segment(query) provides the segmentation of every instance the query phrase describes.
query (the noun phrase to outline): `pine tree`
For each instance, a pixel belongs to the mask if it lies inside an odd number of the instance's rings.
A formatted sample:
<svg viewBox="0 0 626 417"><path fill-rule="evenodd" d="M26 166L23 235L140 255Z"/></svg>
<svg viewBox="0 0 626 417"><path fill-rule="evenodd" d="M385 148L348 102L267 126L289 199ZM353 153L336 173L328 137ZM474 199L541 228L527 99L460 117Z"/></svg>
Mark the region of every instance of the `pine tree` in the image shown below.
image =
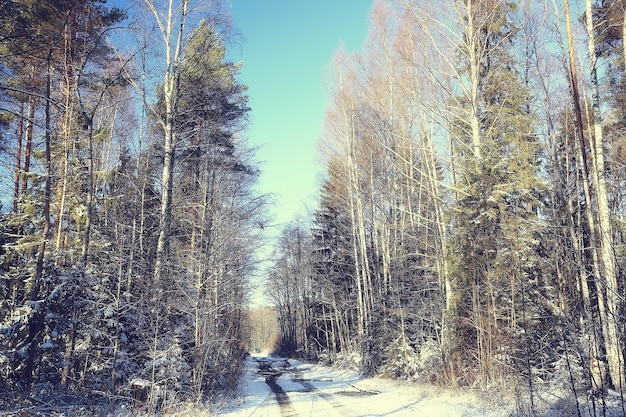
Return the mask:
<svg viewBox="0 0 626 417"><path fill-rule="evenodd" d="M177 89L176 115L172 119L175 137L171 158L179 162L171 174L171 200L176 203L171 209L170 236L168 247L169 258L178 260L167 279L178 284L174 287L163 282L155 286L155 290L162 293L159 312L153 320L155 333L161 350L167 349L167 341L181 344L184 357L188 358L193 396L199 398L235 380L223 379L221 370L240 364L241 348L239 344L247 278L253 269L255 243L259 228L264 222L265 198L254 193L252 188L258 172L250 150L240 134L245 124L248 110L246 87L237 81L240 65L226 61L226 49L215 22L202 21L190 34L184 46ZM165 90L161 87L156 105L156 132L164 134L162 121L167 118ZM174 322L179 326L176 334L169 331ZM149 363L157 363L152 352ZM162 155L165 149L161 148L157 151Z"/></svg>

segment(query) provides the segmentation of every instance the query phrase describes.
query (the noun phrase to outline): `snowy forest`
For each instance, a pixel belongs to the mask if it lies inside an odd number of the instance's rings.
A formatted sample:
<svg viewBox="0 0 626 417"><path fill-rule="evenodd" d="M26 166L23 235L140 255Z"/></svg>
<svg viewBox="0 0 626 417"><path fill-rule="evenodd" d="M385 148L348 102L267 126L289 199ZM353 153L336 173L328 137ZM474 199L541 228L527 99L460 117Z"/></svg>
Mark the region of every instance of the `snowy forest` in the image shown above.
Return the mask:
<svg viewBox="0 0 626 417"><path fill-rule="evenodd" d="M78 408L86 416L125 411L151 414L166 413L182 403L204 403L235 391L247 352L261 336L281 355L353 368L364 374L511 394L526 415L537 415L536 394L553 389L600 410L616 407L626 414L626 304L626 194L626 2L619 0L374 0L367 40L358 54L338 49L328 70L329 104L319 148L326 174L310 218L296 219L279 231L270 266L262 269L261 248L268 238L270 197L254 188L261 168L245 134L249 116L247 87L238 80L242 63L230 61L227 49L235 36L225 0L149 0L109 3L105 0L0 0L0 174L3 186L0 215L0 409L67 413ZM274 336L261 318L248 311L252 277L265 272L268 297L275 309L279 330Z"/></svg>
<svg viewBox="0 0 626 417"><path fill-rule="evenodd" d="M617 397L618 415L624 415L626 258L625 253L626 82L625 1L560 0L540 1L374 1L368 39L358 54L338 49L329 72L330 99L320 146L327 172L313 218L296 221L284 228L275 249L276 259L269 276L282 330L277 351L359 368L360 372L461 387L477 387L511 393L524 401L528 415L536 415L536 394L553 388L605 410L608 402Z"/></svg>
<svg viewBox="0 0 626 417"><path fill-rule="evenodd" d="M199 401L235 388L244 353L244 316L261 228L266 220L266 198L253 191L259 168L244 134L249 110L246 86L238 82L240 64L227 60L226 45L233 29L220 2L127 1L127 9L109 6L102 0L4 0L0 2L0 126L3 184L13 184L2 198L0 229L0 410L73 404L87 409L82 415L101 415L100 404L110 411L121 405L141 406L149 415L185 400Z"/></svg>

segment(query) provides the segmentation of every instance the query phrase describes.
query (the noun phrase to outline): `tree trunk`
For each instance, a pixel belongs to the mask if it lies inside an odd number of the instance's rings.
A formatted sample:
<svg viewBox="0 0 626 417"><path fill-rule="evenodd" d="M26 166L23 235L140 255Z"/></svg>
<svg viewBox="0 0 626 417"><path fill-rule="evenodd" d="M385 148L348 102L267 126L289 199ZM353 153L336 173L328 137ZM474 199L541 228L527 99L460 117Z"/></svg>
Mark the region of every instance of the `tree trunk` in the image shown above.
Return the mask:
<svg viewBox="0 0 626 417"><path fill-rule="evenodd" d="M19 112L20 118L18 125L16 137L17 137L17 143L14 183L14 187L13 212L16 213L18 212L18 205L20 193L20 174L22 167L22 153L24 130L24 99L22 98L20 102L20 108Z"/></svg>
<svg viewBox="0 0 626 417"><path fill-rule="evenodd" d="M626 72L626 0L622 0L622 14L623 12L622 19L622 37L623 49L624 69Z"/></svg>
<svg viewBox="0 0 626 417"><path fill-rule="evenodd" d="M144 0L152 11L158 23L165 43L166 55L166 71L163 82L163 98L165 106L165 119L162 124L164 135L163 147L164 151L164 157L161 180L161 200L160 219L154 271L154 280L157 285L161 283L168 253L172 215L173 171L176 147L176 129L175 125L179 95L180 67L182 60L182 49L186 17L188 12L188 5L190 0L182 0L178 33L173 33L174 27L173 4L174 0L169 0L167 20L164 25L152 1L153 0ZM175 42L174 50L172 51L173 42Z"/></svg>
<svg viewBox="0 0 626 417"><path fill-rule="evenodd" d="M21 189L23 194L25 192L28 186L28 174L30 170L30 166L32 150L32 145L34 132L35 102L34 94L29 97L29 104L26 129L26 140L24 152L23 171L25 175L23 176ZM34 86L37 72L37 68L33 64L31 82Z"/></svg>
<svg viewBox="0 0 626 417"><path fill-rule="evenodd" d="M470 0L466 2L466 14L467 20L466 27L466 34L467 50L470 69L470 123L472 143L472 149L476 162L480 164L482 157L482 137L480 129L479 113L479 87L481 56L479 42L477 42L477 34L474 25L474 21L473 2Z"/></svg>
<svg viewBox="0 0 626 417"><path fill-rule="evenodd" d="M83 244L81 254L83 263L86 264L88 259L90 243L93 210L95 185L94 184L94 163L93 140L93 113L87 121L88 125L88 155L87 190L86 207L84 231L83 232Z"/></svg>
<svg viewBox="0 0 626 417"><path fill-rule="evenodd" d="M603 278L597 282L606 285L604 289L598 288L598 296L601 302L604 295L607 303L600 303L600 307L606 307L602 321L607 360L612 383L618 388L623 388L626 384L623 369L622 347L620 342L621 336L617 326L617 322L620 310L619 290L617 280L617 274L613 249L614 245L607 191L603 143L603 133L597 72L597 59L596 54L592 4L591 0L586 0L586 22L591 76L593 125L594 131L594 142L591 151L594 156L594 164L596 184L596 194L598 209L598 218L599 246Z"/></svg>
<svg viewBox="0 0 626 417"><path fill-rule="evenodd" d="M45 115L45 132L44 136L45 146L45 182L43 208L44 227L42 233L41 240L38 248L37 259L35 269L27 296L27 301L38 301L44 269L45 254L50 234L51 173L52 168L51 159L51 143L52 137L51 108L52 60L53 51L50 50L47 60ZM27 346L27 354L26 363L22 372L22 380L26 388L30 388L35 367L36 358L40 355L38 351L39 343L43 336L44 320L44 305L35 311L29 322L29 334L26 342Z"/></svg>

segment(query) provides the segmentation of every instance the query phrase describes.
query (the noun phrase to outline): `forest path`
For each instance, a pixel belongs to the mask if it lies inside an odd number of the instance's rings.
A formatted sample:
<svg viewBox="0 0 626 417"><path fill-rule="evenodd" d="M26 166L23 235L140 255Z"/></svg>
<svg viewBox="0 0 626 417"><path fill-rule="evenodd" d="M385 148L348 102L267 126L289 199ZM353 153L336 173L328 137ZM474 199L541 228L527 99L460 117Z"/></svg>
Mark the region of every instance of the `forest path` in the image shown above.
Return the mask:
<svg viewBox="0 0 626 417"><path fill-rule="evenodd" d="M277 358L257 358L258 368L257 373L265 377L265 382L272 392L280 409L281 417L316 416L336 416L352 417L357 416L330 393L322 391L315 386L313 381L305 376L306 371L313 368L308 365L301 363L292 366L289 360ZM330 381L326 380L320 382L327 383Z"/></svg>
<svg viewBox="0 0 626 417"><path fill-rule="evenodd" d="M444 417L508 417L512 411L509 406L496 405L492 401L503 400L480 398L473 393L381 378L364 378L354 371L334 368L275 357L252 357L247 360L241 382L239 399L217 415L232 417L404 417L414 416Z"/></svg>

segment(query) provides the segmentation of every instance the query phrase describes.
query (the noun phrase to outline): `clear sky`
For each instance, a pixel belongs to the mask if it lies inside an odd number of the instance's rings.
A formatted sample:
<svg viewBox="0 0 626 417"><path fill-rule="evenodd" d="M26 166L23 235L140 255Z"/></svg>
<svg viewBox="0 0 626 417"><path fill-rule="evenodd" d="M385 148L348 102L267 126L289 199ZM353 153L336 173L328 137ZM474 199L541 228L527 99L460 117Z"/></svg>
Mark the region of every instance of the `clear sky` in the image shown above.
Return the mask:
<svg viewBox="0 0 626 417"><path fill-rule="evenodd" d="M321 133L327 102L327 90L325 80L333 54L342 43L348 51L358 51L366 37L371 0L230 0L233 23L241 35L240 51L234 50L233 59L241 59L243 63L240 81L249 86L251 124L248 134L253 146L261 146L256 157L263 163L259 186L262 193L274 193L277 205L274 212L276 222L281 223L291 220L298 212L306 214L306 208L315 209L320 177L323 170L318 164L317 141Z"/></svg>

